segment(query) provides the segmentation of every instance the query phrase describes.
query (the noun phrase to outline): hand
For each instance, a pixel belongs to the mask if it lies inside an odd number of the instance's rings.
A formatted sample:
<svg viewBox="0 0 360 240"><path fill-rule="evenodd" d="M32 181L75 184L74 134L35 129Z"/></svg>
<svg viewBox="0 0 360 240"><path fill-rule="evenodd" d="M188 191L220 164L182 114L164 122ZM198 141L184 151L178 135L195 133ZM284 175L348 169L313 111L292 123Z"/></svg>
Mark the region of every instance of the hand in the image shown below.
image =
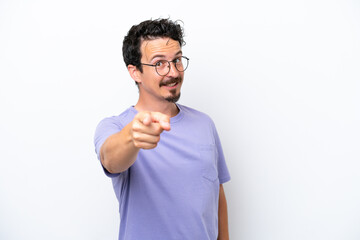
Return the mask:
<svg viewBox="0 0 360 240"><path fill-rule="evenodd" d="M139 112L134 118L132 122L131 129L131 133L133 143L135 147L145 149L151 149L155 148L160 140L160 135L164 130L169 131L170 129L170 118L166 115L159 112Z"/></svg>

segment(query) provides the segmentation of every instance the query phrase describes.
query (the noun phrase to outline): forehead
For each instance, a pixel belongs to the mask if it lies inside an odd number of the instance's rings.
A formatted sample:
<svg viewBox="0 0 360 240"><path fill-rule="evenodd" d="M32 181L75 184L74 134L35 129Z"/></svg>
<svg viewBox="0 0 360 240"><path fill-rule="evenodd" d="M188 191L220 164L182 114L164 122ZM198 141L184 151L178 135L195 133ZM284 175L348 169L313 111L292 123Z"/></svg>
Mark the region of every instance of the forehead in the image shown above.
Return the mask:
<svg viewBox="0 0 360 240"><path fill-rule="evenodd" d="M181 49L179 42L170 38L155 38L157 39L145 40L143 41L141 45L141 50L142 56L146 59L150 60L155 57L158 56L170 56L178 54L178 53Z"/></svg>

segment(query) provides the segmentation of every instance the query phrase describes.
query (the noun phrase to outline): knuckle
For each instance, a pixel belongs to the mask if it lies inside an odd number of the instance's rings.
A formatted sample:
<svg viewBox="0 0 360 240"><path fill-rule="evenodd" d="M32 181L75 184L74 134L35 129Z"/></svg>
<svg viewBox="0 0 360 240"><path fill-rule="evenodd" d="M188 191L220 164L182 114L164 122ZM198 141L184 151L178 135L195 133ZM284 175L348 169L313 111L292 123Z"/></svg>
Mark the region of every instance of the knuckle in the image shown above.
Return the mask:
<svg viewBox="0 0 360 240"><path fill-rule="evenodd" d="M136 132L134 132L133 135L134 136L132 136L135 141L139 141L141 138L140 134Z"/></svg>
<svg viewBox="0 0 360 240"><path fill-rule="evenodd" d="M134 131L138 131L140 127L138 123L139 122L134 122L133 121L132 128Z"/></svg>
<svg viewBox="0 0 360 240"><path fill-rule="evenodd" d="M135 147L140 148L141 148L140 144L139 143L135 141L134 143L133 143Z"/></svg>

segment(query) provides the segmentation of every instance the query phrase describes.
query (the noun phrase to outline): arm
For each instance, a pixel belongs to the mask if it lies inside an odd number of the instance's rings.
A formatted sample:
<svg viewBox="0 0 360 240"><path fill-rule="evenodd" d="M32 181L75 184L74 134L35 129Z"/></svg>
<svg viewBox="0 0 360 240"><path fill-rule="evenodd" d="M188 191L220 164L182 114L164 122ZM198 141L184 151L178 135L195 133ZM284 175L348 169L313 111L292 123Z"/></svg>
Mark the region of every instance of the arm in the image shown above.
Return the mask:
<svg viewBox="0 0 360 240"><path fill-rule="evenodd" d="M228 221L227 206L225 194L222 183L221 185L220 183L219 200L218 219L218 229L219 231L218 240L229 240Z"/></svg>
<svg viewBox="0 0 360 240"><path fill-rule="evenodd" d="M132 140L132 136L131 123L127 124L121 131L108 137L102 146L100 150L100 159L102 164L107 171L111 173L117 173L122 172L129 168L135 161L140 148L135 147Z"/></svg>
<svg viewBox="0 0 360 240"><path fill-rule="evenodd" d="M160 135L163 130L170 130L170 118L164 114L153 112L139 112L134 118L134 119L119 132L110 136L103 144L100 150L100 159L104 168L111 173L119 173L125 171L134 163L141 148L146 149L151 149L156 147L160 139Z"/></svg>

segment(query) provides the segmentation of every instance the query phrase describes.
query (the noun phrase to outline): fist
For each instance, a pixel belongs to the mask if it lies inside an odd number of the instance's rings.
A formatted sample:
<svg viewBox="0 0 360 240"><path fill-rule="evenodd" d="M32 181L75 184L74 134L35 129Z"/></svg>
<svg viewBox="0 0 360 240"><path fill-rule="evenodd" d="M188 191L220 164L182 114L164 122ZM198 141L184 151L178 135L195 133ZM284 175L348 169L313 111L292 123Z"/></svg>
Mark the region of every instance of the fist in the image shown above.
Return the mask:
<svg viewBox="0 0 360 240"><path fill-rule="evenodd" d="M140 112L133 119L131 127L131 131L132 141L135 147L145 149L151 149L155 148L160 140L160 135L164 130L169 131L170 129L170 119L167 115L157 112Z"/></svg>

